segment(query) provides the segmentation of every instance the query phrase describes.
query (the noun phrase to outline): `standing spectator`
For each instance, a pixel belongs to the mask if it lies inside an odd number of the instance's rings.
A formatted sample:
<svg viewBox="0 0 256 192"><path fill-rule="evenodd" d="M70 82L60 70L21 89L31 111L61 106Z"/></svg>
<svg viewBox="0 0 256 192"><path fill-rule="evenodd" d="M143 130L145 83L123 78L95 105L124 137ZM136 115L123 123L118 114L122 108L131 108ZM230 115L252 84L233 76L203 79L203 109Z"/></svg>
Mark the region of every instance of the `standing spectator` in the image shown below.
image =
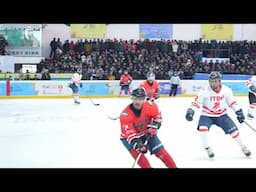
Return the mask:
<svg viewBox="0 0 256 192"><path fill-rule="evenodd" d="M0 55L6 55L6 47L8 46L8 42L7 41L3 35L0 35Z"/></svg>
<svg viewBox="0 0 256 192"><path fill-rule="evenodd" d="M50 43L51 50L50 53L50 58L55 58L56 56L56 54L57 44L55 36L52 41Z"/></svg>

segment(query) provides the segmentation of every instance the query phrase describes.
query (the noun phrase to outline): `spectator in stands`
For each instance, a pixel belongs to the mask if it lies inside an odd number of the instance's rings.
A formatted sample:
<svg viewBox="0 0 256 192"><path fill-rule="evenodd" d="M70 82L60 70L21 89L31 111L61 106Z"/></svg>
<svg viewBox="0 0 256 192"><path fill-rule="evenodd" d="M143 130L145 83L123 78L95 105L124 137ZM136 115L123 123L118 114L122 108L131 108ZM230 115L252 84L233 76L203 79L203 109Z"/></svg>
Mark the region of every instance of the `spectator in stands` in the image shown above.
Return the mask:
<svg viewBox="0 0 256 192"><path fill-rule="evenodd" d="M25 76L25 80L30 80L30 74L29 70L26 70Z"/></svg>
<svg viewBox="0 0 256 192"><path fill-rule="evenodd" d="M0 55L7 55L7 53L6 49L8 45L8 43L4 36L0 34Z"/></svg>
<svg viewBox="0 0 256 192"><path fill-rule="evenodd" d="M74 44L69 43L69 51L64 51L65 43L62 47L61 42L59 37L57 43L58 50L64 50L47 67L52 72L71 73L76 71L78 67L83 66L83 73L88 74L84 76L89 80L93 74L96 74L97 79L108 79L109 75L113 75L115 79L120 79L121 73L125 68L130 70L134 79L146 79L145 71L149 71L150 66L154 68L156 76L156 79L169 79L171 75L170 70L179 71L180 78L191 79L195 72L208 73L217 69L225 73L256 74L256 42L252 43L241 41L233 42L229 41L225 42L196 40L194 41L178 41L174 40L170 41L160 40L129 41L123 40L112 40L108 39L104 40L91 40L83 39L79 40ZM230 63L217 62L213 60L209 63L201 61L202 55L223 55L222 49L228 50L228 54L225 52L230 58ZM207 49L209 51L203 51Z"/></svg>
<svg viewBox="0 0 256 192"><path fill-rule="evenodd" d="M50 51L50 58L55 58L56 56L56 54L57 44L55 36L52 41L50 43L51 50Z"/></svg>

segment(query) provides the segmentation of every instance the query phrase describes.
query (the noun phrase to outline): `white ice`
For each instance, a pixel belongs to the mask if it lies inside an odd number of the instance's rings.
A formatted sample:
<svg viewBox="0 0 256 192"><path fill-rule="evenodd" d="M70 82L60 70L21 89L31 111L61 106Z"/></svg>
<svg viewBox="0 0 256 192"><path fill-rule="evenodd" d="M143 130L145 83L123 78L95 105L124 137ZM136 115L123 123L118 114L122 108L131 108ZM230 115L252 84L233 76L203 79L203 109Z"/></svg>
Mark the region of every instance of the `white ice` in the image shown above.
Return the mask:
<svg viewBox="0 0 256 192"><path fill-rule="evenodd" d="M93 99L94 102L101 104L98 106L94 106L89 99L81 99L81 105L74 105L72 99L0 99L0 168L131 168L134 161L119 139L120 131L120 125L119 120L109 120L107 116L117 117L123 108L129 104L131 100L127 98L115 98L111 99ZM163 118L162 126L157 134L165 147L175 160L178 168L256 168L256 133L251 130L245 123L241 124L237 121L234 113L230 109L229 114L240 129L240 134L245 143L252 153L250 158L245 157L240 148L230 136L225 134L220 128L213 126L210 131L210 139L215 155L214 160L209 160L205 150L202 147L200 138L196 129L199 116L198 110L193 121L189 122L185 120L185 113L192 99L191 97L178 98L160 98L157 102L162 112ZM154 168L165 168L164 164L154 155L147 154L148 159ZM248 97L237 97L238 101L243 108L245 115L247 114L248 102ZM255 121L247 120L251 125L256 127Z"/></svg>

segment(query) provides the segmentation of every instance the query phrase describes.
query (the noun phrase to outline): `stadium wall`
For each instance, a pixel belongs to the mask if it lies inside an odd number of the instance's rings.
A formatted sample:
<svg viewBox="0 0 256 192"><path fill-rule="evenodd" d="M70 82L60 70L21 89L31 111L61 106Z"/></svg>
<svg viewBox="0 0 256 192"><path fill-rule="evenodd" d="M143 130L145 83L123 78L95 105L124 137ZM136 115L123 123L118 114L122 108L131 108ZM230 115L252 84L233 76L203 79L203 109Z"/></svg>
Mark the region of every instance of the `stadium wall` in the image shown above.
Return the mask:
<svg viewBox="0 0 256 192"><path fill-rule="evenodd" d="M70 27L64 24L46 24L42 31L42 57L49 57L50 52L50 48L49 44L53 37L60 38L63 44L65 40L77 40L71 38L70 31ZM139 24L108 24L106 31L106 38L112 39L117 38L115 39L131 40L129 39L139 40ZM201 36L201 24L173 24L173 37L170 39L185 40L198 40ZM256 35L255 37L256 29L256 24L234 24L233 35L233 41L246 40L256 40Z"/></svg>
<svg viewBox="0 0 256 192"><path fill-rule="evenodd" d="M10 81L10 87L8 87L7 81L0 81L0 98L68 98L72 96L72 92L68 85L71 81ZM120 90L119 81L98 81L82 81L83 87L79 89L80 96L83 98L89 97L98 98L105 98L118 97L118 95ZM182 97L190 96L194 96L198 91L204 89L208 84L208 80L182 80L178 90L177 96ZM237 96L244 96L248 94L248 90L245 84L245 80L223 80L222 82L233 90L233 93ZM170 90L170 84L168 80L160 80L160 91L161 97L168 97ZM143 80L134 80L131 85L131 89L137 87Z"/></svg>

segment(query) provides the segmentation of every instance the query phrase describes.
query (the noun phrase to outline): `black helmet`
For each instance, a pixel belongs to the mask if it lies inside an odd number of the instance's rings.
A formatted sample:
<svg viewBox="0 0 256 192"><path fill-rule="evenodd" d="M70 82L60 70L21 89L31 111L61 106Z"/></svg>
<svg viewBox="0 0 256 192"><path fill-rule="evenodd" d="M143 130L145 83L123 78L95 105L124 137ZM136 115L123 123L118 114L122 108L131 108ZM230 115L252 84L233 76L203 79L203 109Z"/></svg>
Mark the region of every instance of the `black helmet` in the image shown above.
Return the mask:
<svg viewBox="0 0 256 192"><path fill-rule="evenodd" d="M212 71L214 72L211 72L209 76L209 80L212 79L221 79L222 76L220 72L216 71Z"/></svg>
<svg viewBox="0 0 256 192"><path fill-rule="evenodd" d="M144 88L140 87L135 89L134 89L131 94L132 98L140 97L144 97L145 98L146 97L146 93Z"/></svg>

